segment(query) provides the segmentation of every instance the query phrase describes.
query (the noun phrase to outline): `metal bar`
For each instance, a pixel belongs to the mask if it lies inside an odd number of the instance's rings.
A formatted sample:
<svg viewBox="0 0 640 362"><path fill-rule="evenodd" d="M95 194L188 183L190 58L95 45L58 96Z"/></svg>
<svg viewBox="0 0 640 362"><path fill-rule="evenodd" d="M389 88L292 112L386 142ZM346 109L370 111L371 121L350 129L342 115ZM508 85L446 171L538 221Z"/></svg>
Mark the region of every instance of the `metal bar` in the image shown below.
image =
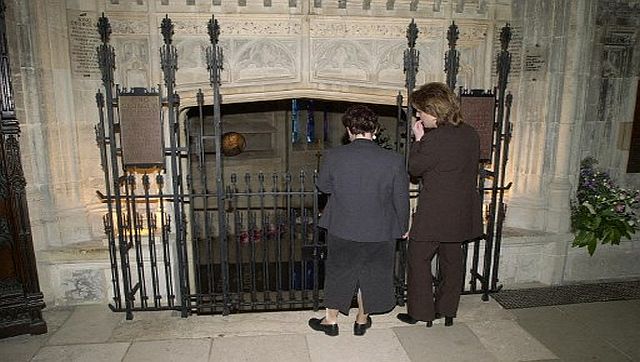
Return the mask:
<svg viewBox="0 0 640 362"><path fill-rule="evenodd" d="M198 218L194 210L196 199L192 196L195 192L195 186L192 177L194 171L192 159L195 153L191 133L191 122L189 117L185 122L184 132L188 150L186 161L187 165L186 169L188 170L187 178L189 194L189 217L191 221L190 234L192 242L195 288L197 297L196 302L196 308L199 308L203 304L200 296L201 282L201 261L200 254L201 226L198 222ZM201 99L203 95L200 89L196 96L200 113L202 103ZM200 118L200 124L203 122ZM200 161L199 168L202 165ZM199 139L202 139L199 134ZM201 178L203 173L200 173Z"/></svg>
<svg viewBox="0 0 640 362"><path fill-rule="evenodd" d="M506 187L504 187L506 171L506 166L508 159L508 154L511 135L511 131L510 114L513 96L509 93L506 97L506 102L505 129L502 135L503 139L503 158L500 166L502 170L499 185L499 195L498 200L499 210L496 235L494 257L492 271L491 289L496 290L497 289L499 261L500 255L501 244L503 224L506 212L506 206L503 201L504 199L504 191L509 188L510 188L511 184Z"/></svg>
<svg viewBox="0 0 640 362"><path fill-rule="evenodd" d="M459 52L456 48L456 43L459 37L459 33L457 25L453 21L447 32L447 37L449 49L445 54L445 65L446 81L449 88L453 91L455 91L455 89L459 67Z"/></svg>
<svg viewBox="0 0 640 362"><path fill-rule="evenodd" d="M211 45L207 50L206 57L210 84L213 89L213 99L216 159L216 186L218 206L218 213L219 237L221 253L221 267L223 284L224 312L225 315L229 313L228 307L229 301L229 284L227 242L227 233L226 220L224 211L225 193L223 173L223 162L221 144L222 137L221 111L220 78L223 62L223 53L218 43L219 39L220 29L217 20L212 16L208 23L208 33Z"/></svg>
<svg viewBox="0 0 640 362"><path fill-rule="evenodd" d="M249 266L251 286L251 301L253 302L257 301L256 286L256 249L255 244L256 240L255 235L256 226L255 217L255 213L250 212L252 197L250 196L246 196L247 204L246 208L247 212L247 223L248 241L251 255L250 257ZM252 193L251 188L251 175L247 172L245 175L245 189L248 193Z"/></svg>
<svg viewBox="0 0 640 362"><path fill-rule="evenodd" d="M274 199L273 206L277 231L276 238L276 243L277 247L276 252L276 281L277 297L276 299L278 308L280 308L283 299L282 286L282 229L284 228L283 223L283 218L282 213L278 213L277 207L278 203L279 187L278 183L279 179L277 173L273 173L272 178L272 194Z"/></svg>
<svg viewBox="0 0 640 362"><path fill-rule="evenodd" d="M113 206L112 202L107 202L107 213L103 218L104 229L107 236L110 259L111 273L114 295L113 299L116 307L121 309L121 297L118 266L117 259L117 251L115 241L113 213ZM96 101L98 109L99 121L95 128L96 136L96 141L99 147L100 153L101 166L104 174L105 186L107 195L111 198L111 183L107 153L107 140L105 136L105 122L104 109L105 105L104 96L100 91L96 93Z"/></svg>
<svg viewBox="0 0 640 362"><path fill-rule="evenodd" d="M413 18L407 29L406 34L408 42L408 47L404 53L404 62L405 84L407 92L406 122L405 127L405 146L404 150L405 162L405 166L408 167L410 141L411 137L411 122L413 115L413 108L411 103L413 90L415 88L416 78L419 66L419 51L415 49L416 42L419 30Z"/></svg>
<svg viewBox="0 0 640 362"><path fill-rule="evenodd" d="M122 231L122 210L119 198L118 172L116 148L115 125L113 108L114 102L113 92L114 84L115 54L113 47L109 44L111 29L108 18L103 15L98 19L98 31L100 35L102 44L97 49L97 53L105 94L108 128L110 145L111 169L111 182L113 182L113 189L114 195L119 247L125 300L126 319L129 320L133 319L130 279L128 272L128 255L124 238Z"/></svg>
<svg viewBox="0 0 640 362"><path fill-rule="evenodd" d="M300 226L301 230L300 233L301 237L300 238L301 242L300 245L302 249L307 243L307 210L305 207L305 198L304 194L305 176L304 170L300 170L299 180L300 184L300 189L301 193L299 193L300 207ZM307 264L303 257L300 261L300 287L302 291L301 296L302 300L307 300L306 266Z"/></svg>
<svg viewBox="0 0 640 362"><path fill-rule="evenodd" d="M296 216L295 209L292 208L292 200L291 187L292 179L291 175L288 171L285 176L286 201L287 217L289 232L288 234L289 250L288 264L289 268L289 300L295 300L294 285L294 259L295 227Z"/></svg>
<svg viewBox="0 0 640 362"><path fill-rule="evenodd" d="M259 199L261 226L261 235L263 258L262 257L263 295L264 300L269 301L271 300L271 295L269 285L270 278L269 269L269 245L271 240L269 235L271 228L270 221L265 211L265 180L263 172L259 172L258 177L258 191L260 194Z"/></svg>
<svg viewBox="0 0 640 362"><path fill-rule="evenodd" d="M491 202L492 207L491 222L490 221L491 228L488 233L491 236L487 238L487 248L485 256L484 275L486 279L483 288L483 300L488 300L488 295L490 287L489 281L491 270L491 259L494 251L493 244L495 232L494 228L498 222L499 206L497 200L499 191L498 189L502 171L502 133L504 120L505 102L505 93L508 80L508 75L510 67L511 57L507 49L511 38L511 30L508 23L502 28L500 37L501 45L501 50L497 58L498 85L497 90L498 101L497 108L497 114L495 127L496 136L495 151L493 160L494 176L492 181Z"/></svg>
<svg viewBox="0 0 640 362"><path fill-rule="evenodd" d="M151 273L153 293L154 305L156 308L160 307L160 303L161 297L159 287L159 275L157 265L157 255L155 243L155 238L156 222L155 215L151 210L149 194L150 186L149 174L145 173L142 178L143 189L146 200L145 205L145 209L147 224L147 230L148 234L147 238L149 251L149 255L151 267Z"/></svg>
<svg viewBox="0 0 640 362"><path fill-rule="evenodd" d="M396 134L395 151L399 153L401 150L401 145L402 133L407 130L403 128L404 122L408 122L410 120L403 120L402 114L404 113L403 108L403 97L401 93L402 92L398 92L396 99L397 112L396 117L397 121L396 126ZM407 148L408 142L402 146ZM408 138L405 134L405 143Z"/></svg>
<svg viewBox="0 0 640 362"><path fill-rule="evenodd" d="M140 302L142 307L146 309L148 297L146 293L146 282L144 268L144 264L142 247L140 231L142 227L135 203L127 203L128 206L130 223L129 230L133 234L129 237L133 239L133 244L135 247L136 258L140 288ZM130 173L126 178L125 183L127 186L128 193L135 196L136 179L134 174Z"/></svg>
<svg viewBox="0 0 640 362"><path fill-rule="evenodd" d="M318 227L319 205L318 201L319 197L319 192L317 187L313 187L313 243L314 247L313 270L313 294L312 292L313 308L316 312L319 308L319 281L320 265L319 260L323 258L323 256L320 251L319 236L320 231ZM315 169L313 175L313 185L317 185L318 169Z"/></svg>
<svg viewBox="0 0 640 362"><path fill-rule="evenodd" d="M173 292L173 282L171 264L170 247L169 238L171 227L171 217L165 212L164 202L160 201L161 229L163 253L165 277L165 281L167 288L167 299L169 307L174 307L175 296ZM159 172L156 177L156 183L158 186L158 193L161 201L163 199L164 177Z"/></svg>
<svg viewBox="0 0 640 362"><path fill-rule="evenodd" d="M178 161L179 154L176 148L178 145L178 133L177 135L178 122L176 114L176 109L178 102L178 97L174 90L175 84L175 73L177 69L177 49L172 44L173 29L174 27L171 20L167 14L161 23L161 31L164 43L160 50L161 63L167 95L168 121L169 130L171 175L172 177L172 194L174 219L176 228L175 233L177 240L177 249L179 280L181 303L181 317L187 317L189 310L187 295L189 291L188 284L188 272L186 268L187 259L185 253L184 226L182 200L179 196L178 192L181 187L180 171Z"/></svg>

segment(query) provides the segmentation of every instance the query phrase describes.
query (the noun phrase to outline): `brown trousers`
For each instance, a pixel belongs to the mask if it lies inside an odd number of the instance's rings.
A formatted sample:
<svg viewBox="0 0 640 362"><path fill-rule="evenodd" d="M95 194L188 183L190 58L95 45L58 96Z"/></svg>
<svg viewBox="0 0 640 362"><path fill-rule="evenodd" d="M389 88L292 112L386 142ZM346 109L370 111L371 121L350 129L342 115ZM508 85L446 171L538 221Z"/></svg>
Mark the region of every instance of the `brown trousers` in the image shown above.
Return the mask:
<svg viewBox="0 0 640 362"><path fill-rule="evenodd" d="M431 321L435 319L435 314L439 312L440 316L455 317L458 309L463 277L462 266L462 251L460 242L426 242L410 240L408 248L407 290L407 310L409 315L418 320L425 321ZM434 295L432 269L432 260L437 252L439 256L439 265L440 281Z"/></svg>

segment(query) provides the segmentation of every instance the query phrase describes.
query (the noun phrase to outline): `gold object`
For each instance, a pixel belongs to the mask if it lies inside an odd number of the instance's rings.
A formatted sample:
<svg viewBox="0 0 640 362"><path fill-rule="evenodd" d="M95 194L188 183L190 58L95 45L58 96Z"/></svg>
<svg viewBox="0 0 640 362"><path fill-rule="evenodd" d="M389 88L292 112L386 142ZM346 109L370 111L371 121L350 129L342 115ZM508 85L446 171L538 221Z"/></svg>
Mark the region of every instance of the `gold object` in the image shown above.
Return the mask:
<svg viewBox="0 0 640 362"><path fill-rule="evenodd" d="M242 134L235 132L227 132L222 135L222 153L226 156L235 156L243 152L246 146L246 142L245 138Z"/></svg>

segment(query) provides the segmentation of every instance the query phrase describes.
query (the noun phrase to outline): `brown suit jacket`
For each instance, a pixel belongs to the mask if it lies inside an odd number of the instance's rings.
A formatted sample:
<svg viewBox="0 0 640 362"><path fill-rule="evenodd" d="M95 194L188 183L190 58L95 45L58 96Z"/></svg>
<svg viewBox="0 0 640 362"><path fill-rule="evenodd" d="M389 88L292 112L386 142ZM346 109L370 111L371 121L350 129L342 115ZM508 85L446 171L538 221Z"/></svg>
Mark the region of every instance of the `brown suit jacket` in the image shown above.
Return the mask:
<svg viewBox="0 0 640 362"><path fill-rule="evenodd" d="M458 126L445 125L431 130L424 135L421 140L412 144L409 157L409 172L412 176L422 178L423 187L420 193L410 232L410 238L417 241L459 242L472 239L482 235L481 205L477 185L477 177L479 165L479 136L473 127L463 123Z"/></svg>

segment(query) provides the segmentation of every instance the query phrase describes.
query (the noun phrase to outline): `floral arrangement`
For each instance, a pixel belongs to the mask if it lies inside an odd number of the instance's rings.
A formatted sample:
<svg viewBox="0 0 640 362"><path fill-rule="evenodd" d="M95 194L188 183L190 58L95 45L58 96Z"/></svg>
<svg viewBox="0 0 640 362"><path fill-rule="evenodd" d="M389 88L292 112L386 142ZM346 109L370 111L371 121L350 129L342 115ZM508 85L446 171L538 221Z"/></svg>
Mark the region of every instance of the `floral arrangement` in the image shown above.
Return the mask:
<svg viewBox="0 0 640 362"><path fill-rule="evenodd" d="M576 197L571 203L571 214L572 230L575 236L572 246L577 247L586 247L590 255L594 253L598 243L617 245L623 236L628 239L638 230L640 220L636 212L640 206L640 190L632 190L621 188L614 183L608 174L595 168L598 161L588 156L581 163L579 181Z"/></svg>

